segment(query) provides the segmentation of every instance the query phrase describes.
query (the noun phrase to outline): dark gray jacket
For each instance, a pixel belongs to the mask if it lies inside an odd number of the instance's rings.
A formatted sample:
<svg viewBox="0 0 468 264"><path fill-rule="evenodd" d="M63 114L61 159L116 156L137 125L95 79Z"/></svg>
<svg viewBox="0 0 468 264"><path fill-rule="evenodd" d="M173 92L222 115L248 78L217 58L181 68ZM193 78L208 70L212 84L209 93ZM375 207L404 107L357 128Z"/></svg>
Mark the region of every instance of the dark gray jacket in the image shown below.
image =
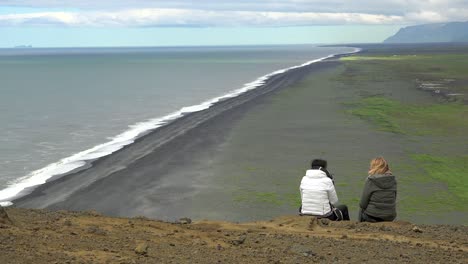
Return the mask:
<svg viewBox="0 0 468 264"><path fill-rule="evenodd" d="M379 218L385 221L393 221L396 217L396 206L397 184L396 180L394 175L389 174L385 174L381 175L372 175L367 177L364 188L361 198L360 203L360 207L365 214L375 217Z"/></svg>

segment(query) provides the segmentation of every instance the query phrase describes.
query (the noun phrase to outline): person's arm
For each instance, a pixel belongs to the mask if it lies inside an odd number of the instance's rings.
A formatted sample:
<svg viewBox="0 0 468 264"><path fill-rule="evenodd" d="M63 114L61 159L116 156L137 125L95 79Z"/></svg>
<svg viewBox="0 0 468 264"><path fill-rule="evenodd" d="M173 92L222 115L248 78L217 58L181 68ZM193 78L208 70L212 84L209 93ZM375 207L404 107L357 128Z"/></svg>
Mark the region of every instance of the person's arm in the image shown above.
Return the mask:
<svg viewBox="0 0 468 264"><path fill-rule="evenodd" d="M304 188L303 190L303 185L304 177L301 181L299 188L300 193L301 197L301 201L303 201L303 194Z"/></svg>
<svg viewBox="0 0 468 264"><path fill-rule="evenodd" d="M328 193L328 197L329 201L332 205L334 205L338 203L338 199L335 188L333 182L330 181L330 187L327 192Z"/></svg>
<svg viewBox="0 0 468 264"><path fill-rule="evenodd" d="M361 209L365 210L367 208L369 201L371 193L371 184L369 179L366 179L366 180L363 191L361 196L360 203L359 205Z"/></svg>

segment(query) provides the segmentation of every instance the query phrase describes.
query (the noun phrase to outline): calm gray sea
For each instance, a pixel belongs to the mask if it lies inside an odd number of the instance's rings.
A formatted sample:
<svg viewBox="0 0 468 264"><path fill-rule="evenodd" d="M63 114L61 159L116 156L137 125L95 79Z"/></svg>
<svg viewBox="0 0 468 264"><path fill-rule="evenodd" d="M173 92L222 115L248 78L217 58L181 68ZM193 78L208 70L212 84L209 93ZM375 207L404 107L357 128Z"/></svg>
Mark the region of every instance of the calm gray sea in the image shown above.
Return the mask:
<svg viewBox="0 0 468 264"><path fill-rule="evenodd" d="M227 94L268 73L334 54L349 52L354 48L322 47L299 45L295 46L219 47L171 48L113 48L59 49L0 49L0 190L17 185L16 190L44 182L51 174L61 172L67 162L66 158L112 140L118 135L142 125L141 122L166 116L188 106L197 105L209 99ZM54 168L46 171L37 171L54 163ZM1 193L0 200L13 193Z"/></svg>

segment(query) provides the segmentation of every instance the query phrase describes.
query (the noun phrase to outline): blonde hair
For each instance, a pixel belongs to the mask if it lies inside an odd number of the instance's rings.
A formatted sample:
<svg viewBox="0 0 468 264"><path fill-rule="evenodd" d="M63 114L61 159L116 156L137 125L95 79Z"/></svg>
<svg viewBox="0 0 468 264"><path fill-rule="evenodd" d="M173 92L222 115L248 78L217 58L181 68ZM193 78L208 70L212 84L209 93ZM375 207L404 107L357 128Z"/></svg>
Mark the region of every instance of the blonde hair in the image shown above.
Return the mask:
<svg viewBox="0 0 468 264"><path fill-rule="evenodd" d="M368 173L369 175L382 174L391 173L387 161L382 157L379 157L372 159L370 163L370 167Z"/></svg>

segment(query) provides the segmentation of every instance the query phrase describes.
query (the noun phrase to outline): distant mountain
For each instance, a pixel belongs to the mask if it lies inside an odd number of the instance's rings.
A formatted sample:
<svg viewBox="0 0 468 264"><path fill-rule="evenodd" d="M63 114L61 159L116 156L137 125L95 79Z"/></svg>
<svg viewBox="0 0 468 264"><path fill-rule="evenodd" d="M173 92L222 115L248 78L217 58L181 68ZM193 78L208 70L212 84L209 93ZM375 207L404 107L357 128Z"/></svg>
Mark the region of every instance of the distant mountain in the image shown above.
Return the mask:
<svg viewBox="0 0 468 264"><path fill-rule="evenodd" d="M394 35L384 40L384 43L413 43L456 42L468 42L468 22L451 22L447 23L427 24L422 25L410 26L402 28Z"/></svg>
<svg viewBox="0 0 468 264"><path fill-rule="evenodd" d="M14 46L14 48L19 48L23 49L26 48L31 48L34 46L30 45L17 45L19 46Z"/></svg>

